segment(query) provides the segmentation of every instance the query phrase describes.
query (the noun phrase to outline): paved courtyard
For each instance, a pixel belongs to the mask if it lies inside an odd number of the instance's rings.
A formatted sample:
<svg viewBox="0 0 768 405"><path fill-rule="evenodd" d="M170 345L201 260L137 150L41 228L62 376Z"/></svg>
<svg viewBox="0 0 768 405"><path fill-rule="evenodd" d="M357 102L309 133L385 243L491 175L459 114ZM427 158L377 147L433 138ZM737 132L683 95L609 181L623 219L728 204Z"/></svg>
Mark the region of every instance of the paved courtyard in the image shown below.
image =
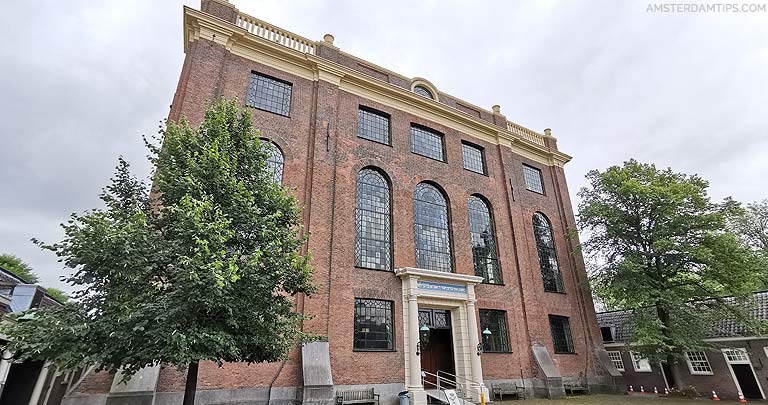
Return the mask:
<svg viewBox="0 0 768 405"><path fill-rule="evenodd" d="M619 404L654 405L658 404L669 405L684 405L701 404L712 401L706 398L694 399L669 398L657 397L652 395L644 396L610 395L590 395L586 396L575 396L560 400L535 399L520 401L496 401L492 403L495 405L526 405L530 404L545 405L610 405ZM735 400L722 400L718 403L739 403ZM763 402L761 401L749 401L752 402Z"/></svg>

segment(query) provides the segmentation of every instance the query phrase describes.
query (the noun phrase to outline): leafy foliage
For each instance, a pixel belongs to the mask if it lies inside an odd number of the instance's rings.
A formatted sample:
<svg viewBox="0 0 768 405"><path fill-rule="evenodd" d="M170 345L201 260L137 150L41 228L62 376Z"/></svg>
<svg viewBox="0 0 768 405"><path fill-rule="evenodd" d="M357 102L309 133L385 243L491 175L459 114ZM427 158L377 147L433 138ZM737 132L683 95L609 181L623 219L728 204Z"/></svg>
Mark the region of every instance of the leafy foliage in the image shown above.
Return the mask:
<svg viewBox="0 0 768 405"><path fill-rule="evenodd" d="M0 267L1 267L9 271L27 283L33 284L39 282L39 278L34 272L30 265L13 255L5 253L6 254L0 254Z"/></svg>
<svg viewBox="0 0 768 405"><path fill-rule="evenodd" d="M210 105L199 128L193 130L185 120L166 125L162 147L147 141L151 162L157 165L152 189L131 175L128 163L120 158L114 178L100 195L105 207L74 215L63 225L65 236L60 243L42 246L55 252L68 267L76 271L66 280L75 287L75 301L60 309L35 311L36 319L7 325L3 330L10 338L9 348L28 357L53 359L62 369L93 363L112 370L122 367L128 375L143 367L160 363L182 367L203 360L219 362L256 362L280 360L299 339L309 338L299 330L304 317L294 311L293 295L313 293L309 255L299 253L305 242L296 200L275 183L266 163L270 151L252 128L250 114L239 109L235 102L223 100Z"/></svg>
<svg viewBox="0 0 768 405"><path fill-rule="evenodd" d="M46 288L46 293L58 301L62 303L63 303L69 300L69 297L67 293L59 289L51 287L47 287L49 288Z"/></svg>
<svg viewBox="0 0 768 405"><path fill-rule="evenodd" d="M596 293L609 308L635 309L634 349L653 360L670 360L680 357L684 350L705 347L703 340L717 319L734 318L753 326L746 302L751 293L759 284L760 267L755 255L741 243L738 237L727 230L727 222L740 212L738 203L728 199L720 203L713 203L707 194L708 183L697 175L687 175L630 160L622 166L613 166L604 171L593 170L588 173L589 186L581 190L578 220L580 228L588 233L589 239L581 246L591 262L591 279ZM726 295L734 296L729 299L718 298Z"/></svg>
<svg viewBox="0 0 768 405"><path fill-rule="evenodd" d="M766 263L766 268L768 268L768 198L761 201L750 203L736 216L731 220L731 227L734 233L738 235L744 243L758 253Z"/></svg>

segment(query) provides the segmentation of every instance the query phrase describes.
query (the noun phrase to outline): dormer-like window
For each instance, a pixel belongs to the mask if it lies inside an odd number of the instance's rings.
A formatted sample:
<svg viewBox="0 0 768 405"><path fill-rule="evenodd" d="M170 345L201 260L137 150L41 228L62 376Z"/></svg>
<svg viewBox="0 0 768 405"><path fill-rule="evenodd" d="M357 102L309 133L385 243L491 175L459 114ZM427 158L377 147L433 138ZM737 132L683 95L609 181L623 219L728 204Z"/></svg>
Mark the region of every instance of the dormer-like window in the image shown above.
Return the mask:
<svg viewBox="0 0 768 405"><path fill-rule="evenodd" d="M413 88L413 90L415 93L427 98L432 99L434 99L434 96L430 90L423 86L419 85L418 85Z"/></svg>

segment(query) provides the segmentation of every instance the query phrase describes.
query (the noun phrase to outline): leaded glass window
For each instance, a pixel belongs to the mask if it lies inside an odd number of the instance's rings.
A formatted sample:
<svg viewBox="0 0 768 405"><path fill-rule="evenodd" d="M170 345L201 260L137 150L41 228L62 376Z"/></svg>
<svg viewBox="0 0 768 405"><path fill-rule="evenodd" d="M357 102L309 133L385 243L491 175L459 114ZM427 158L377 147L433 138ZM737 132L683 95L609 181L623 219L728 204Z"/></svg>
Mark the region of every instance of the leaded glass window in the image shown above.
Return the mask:
<svg viewBox="0 0 768 405"><path fill-rule="evenodd" d="M527 190L535 192L540 194L544 194L544 189L541 171L538 169L527 165L523 165L523 173L525 185Z"/></svg>
<svg viewBox="0 0 768 405"><path fill-rule="evenodd" d="M394 350L394 319L393 302L383 300L355 298L355 305L354 330L354 350L381 351L389 351Z"/></svg>
<svg viewBox="0 0 768 405"><path fill-rule="evenodd" d="M360 107L358 111L358 137L389 145L390 143L390 125L389 118L386 114Z"/></svg>
<svg viewBox="0 0 768 405"><path fill-rule="evenodd" d="M554 349L555 353L575 353L571 334L571 330L568 317L553 315L549 315L549 320Z"/></svg>
<svg viewBox="0 0 768 405"><path fill-rule="evenodd" d="M286 116L290 115L292 89L292 84L253 72L251 78L246 97L246 105L252 107L266 111Z"/></svg>
<svg viewBox="0 0 768 405"><path fill-rule="evenodd" d="M267 144L270 150L270 155L267 160L267 169L273 174L273 179L278 185L282 185L283 181L284 163L284 157L280 149L273 143L267 140L262 141Z"/></svg>
<svg viewBox="0 0 768 405"><path fill-rule="evenodd" d="M485 352L510 352L509 348L506 317L506 311L498 310L491 310L479 309L480 321L480 330L483 331L487 329L492 333L488 336L481 334L483 341L483 347Z"/></svg>
<svg viewBox="0 0 768 405"><path fill-rule="evenodd" d="M468 209L472 248L475 275L483 278L483 283L496 284L502 284L503 282L499 268L498 251L491 214L490 207L482 198L473 195L468 198Z"/></svg>
<svg viewBox="0 0 768 405"><path fill-rule="evenodd" d="M542 277L545 291L552 292L564 292L562 277L557 259L551 226L547 218L542 214L538 212L533 215L533 224Z"/></svg>
<svg viewBox="0 0 768 405"><path fill-rule="evenodd" d="M477 173L484 174L486 173L483 152L481 148L468 144L462 142L462 147L463 167L466 169Z"/></svg>
<svg viewBox="0 0 768 405"><path fill-rule="evenodd" d="M425 87L423 86L415 86L413 90L415 93L427 98L431 99L435 99L431 91Z"/></svg>
<svg viewBox="0 0 768 405"><path fill-rule="evenodd" d="M413 153L441 161L445 161L444 157L443 138L442 134L417 126L411 125L411 147Z"/></svg>
<svg viewBox="0 0 768 405"><path fill-rule="evenodd" d="M419 268L447 272L452 272L451 245L449 227L448 208L445 196L433 185L426 183L419 183L414 192L414 235L416 251L416 266Z"/></svg>
<svg viewBox="0 0 768 405"><path fill-rule="evenodd" d="M366 168L358 172L356 190L356 228L355 251L355 265L359 267L382 270L391 270L391 202L389 185L383 175L375 170Z"/></svg>

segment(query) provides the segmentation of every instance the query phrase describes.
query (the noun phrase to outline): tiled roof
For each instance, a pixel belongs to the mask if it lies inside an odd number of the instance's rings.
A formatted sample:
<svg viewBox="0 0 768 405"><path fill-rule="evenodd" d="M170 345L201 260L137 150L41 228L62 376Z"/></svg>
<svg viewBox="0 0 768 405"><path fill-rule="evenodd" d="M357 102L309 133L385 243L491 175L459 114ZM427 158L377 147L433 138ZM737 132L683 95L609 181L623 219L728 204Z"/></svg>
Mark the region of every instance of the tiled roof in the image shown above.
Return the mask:
<svg viewBox="0 0 768 405"><path fill-rule="evenodd" d="M619 310L613 311L598 313L597 318L600 327L613 327L613 337L615 342L627 342L631 340L633 333L632 322L633 310ZM748 335L749 333L745 325L732 318L727 318L713 323L711 330L707 337L708 338L738 337ZM762 291L754 294L753 296L755 307L751 312L753 316L760 320L768 320L768 291ZM734 298L725 298L731 300Z"/></svg>

